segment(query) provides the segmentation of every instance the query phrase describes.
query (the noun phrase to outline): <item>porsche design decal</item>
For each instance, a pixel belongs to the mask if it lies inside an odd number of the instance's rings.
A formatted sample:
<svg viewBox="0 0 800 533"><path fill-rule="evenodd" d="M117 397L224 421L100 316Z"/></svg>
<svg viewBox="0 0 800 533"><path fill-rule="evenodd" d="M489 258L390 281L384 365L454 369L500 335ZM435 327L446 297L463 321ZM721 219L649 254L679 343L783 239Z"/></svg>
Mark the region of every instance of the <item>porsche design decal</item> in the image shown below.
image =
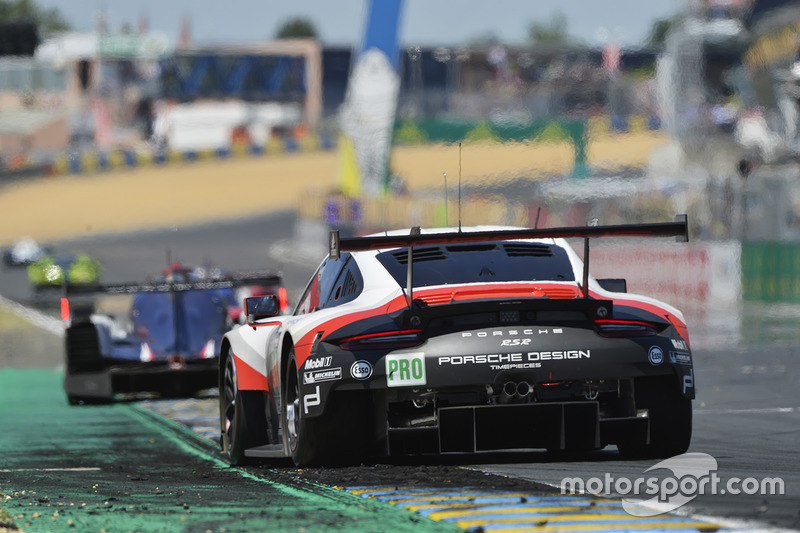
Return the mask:
<svg viewBox="0 0 800 533"><path fill-rule="evenodd" d="M523 353L493 354L468 355L464 356L440 356L438 359L439 366L446 365L451 365L455 366L469 364L502 364L528 362L537 362L536 366L528 366L524 368L539 368L541 365L540 361L559 360L586 359L591 358L591 350L567 350L545 351L538 351Z"/></svg>

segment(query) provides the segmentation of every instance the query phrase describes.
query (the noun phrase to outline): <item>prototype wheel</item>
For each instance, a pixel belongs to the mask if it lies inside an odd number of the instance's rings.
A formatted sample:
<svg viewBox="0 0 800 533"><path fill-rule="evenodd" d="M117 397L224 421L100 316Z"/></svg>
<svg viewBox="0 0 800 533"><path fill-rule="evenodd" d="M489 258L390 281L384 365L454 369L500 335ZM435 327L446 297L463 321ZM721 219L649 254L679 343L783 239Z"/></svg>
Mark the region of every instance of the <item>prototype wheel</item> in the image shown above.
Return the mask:
<svg viewBox="0 0 800 533"><path fill-rule="evenodd" d="M102 355L100 349L100 344L98 336L98 332L94 324L89 322L72 326L66 332L66 339L65 343L66 353L66 371L71 374L102 371L103 367Z"/></svg>
<svg viewBox="0 0 800 533"><path fill-rule="evenodd" d="M672 380L659 379L637 382L635 393L636 409L648 408L650 428L650 442L646 444L642 442L623 441L617 444L620 453L627 458L636 459L666 458L685 453L690 446L692 431L692 401L683 397Z"/></svg>
<svg viewBox="0 0 800 533"><path fill-rule="evenodd" d="M267 426L265 410L257 391L238 391L235 362L231 354L228 354L225 359L219 396L220 406L221 448L231 465L242 465L251 461L245 454L246 449L264 444L267 440Z"/></svg>
<svg viewBox="0 0 800 533"><path fill-rule="evenodd" d="M114 391L110 378L101 375L104 369L104 364L100 347L99 334L96 326L90 322L85 322L74 325L66 330L65 339L65 381L64 386L68 401L70 405L106 404L114 401Z"/></svg>

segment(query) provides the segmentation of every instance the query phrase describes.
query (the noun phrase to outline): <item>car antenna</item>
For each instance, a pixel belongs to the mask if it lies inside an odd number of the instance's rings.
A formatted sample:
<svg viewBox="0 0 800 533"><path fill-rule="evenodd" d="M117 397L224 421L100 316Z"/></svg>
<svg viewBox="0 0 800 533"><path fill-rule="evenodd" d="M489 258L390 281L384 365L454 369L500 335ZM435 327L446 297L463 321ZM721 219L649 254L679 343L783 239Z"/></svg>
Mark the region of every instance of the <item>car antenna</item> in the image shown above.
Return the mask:
<svg viewBox="0 0 800 533"><path fill-rule="evenodd" d="M537 212L535 220L534 229L538 229L539 217L540 217L541 207L537 207Z"/></svg>
<svg viewBox="0 0 800 533"><path fill-rule="evenodd" d="M458 192L458 232L461 233L461 183L462 170L461 169L462 165L461 164L461 149L463 143L459 142L459 169Z"/></svg>
<svg viewBox="0 0 800 533"><path fill-rule="evenodd" d="M448 198L447 181L447 177L446 172L443 172L444 182L445 204L445 226L446 228L449 224L448 209Z"/></svg>

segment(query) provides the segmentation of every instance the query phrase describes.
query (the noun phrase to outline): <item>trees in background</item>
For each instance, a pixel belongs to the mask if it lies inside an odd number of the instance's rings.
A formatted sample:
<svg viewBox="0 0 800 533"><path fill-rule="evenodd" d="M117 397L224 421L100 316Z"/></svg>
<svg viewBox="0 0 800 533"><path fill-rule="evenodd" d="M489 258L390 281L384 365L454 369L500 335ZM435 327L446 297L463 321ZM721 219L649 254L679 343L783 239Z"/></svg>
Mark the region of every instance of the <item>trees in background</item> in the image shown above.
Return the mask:
<svg viewBox="0 0 800 533"><path fill-rule="evenodd" d="M309 19L302 17L297 17L288 20L281 25L275 37L279 39L308 38L316 39L318 36L317 31L314 25Z"/></svg>
<svg viewBox="0 0 800 533"><path fill-rule="evenodd" d="M34 23L38 31L38 35L45 36L71 29L70 26L63 17L57 8L44 9L37 6L33 0L0 0L0 24L19 23Z"/></svg>

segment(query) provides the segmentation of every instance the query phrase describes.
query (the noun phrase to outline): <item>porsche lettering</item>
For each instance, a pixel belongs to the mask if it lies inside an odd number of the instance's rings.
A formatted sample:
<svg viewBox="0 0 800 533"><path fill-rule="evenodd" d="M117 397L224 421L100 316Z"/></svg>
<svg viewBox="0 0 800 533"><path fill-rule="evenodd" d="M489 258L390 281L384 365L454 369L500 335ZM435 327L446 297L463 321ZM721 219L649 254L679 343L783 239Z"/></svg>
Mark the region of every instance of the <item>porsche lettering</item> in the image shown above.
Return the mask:
<svg viewBox="0 0 800 533"><path fill-rule="evenodd" d="M519 353L511 354L487 354L477 355L455 356L440 356L438 359L439 366L446 365L483 364L492 363L497 364L519 362L523 361L523 354Z"/></svg>
<svg viewBox="0 0 800 533"><path fill-rule="evenodd" d="M462 338L476 338L499 337L512 337L521 336L542 335L552 333L563 333L563 328L527 328L523 329L514 329L505 331L501 330L461 332Z"/></svg>
<svg viewBox="0 0 800 533"><path fill-rule="evenodd" d="M483 364L496 364L513 363L527 361L567 360L591 358L591 350L562 350L560 351L546 351L522 353L498 354L487 354L456 356L440 356L438 359L439 366L448 365Z"/></svg>

